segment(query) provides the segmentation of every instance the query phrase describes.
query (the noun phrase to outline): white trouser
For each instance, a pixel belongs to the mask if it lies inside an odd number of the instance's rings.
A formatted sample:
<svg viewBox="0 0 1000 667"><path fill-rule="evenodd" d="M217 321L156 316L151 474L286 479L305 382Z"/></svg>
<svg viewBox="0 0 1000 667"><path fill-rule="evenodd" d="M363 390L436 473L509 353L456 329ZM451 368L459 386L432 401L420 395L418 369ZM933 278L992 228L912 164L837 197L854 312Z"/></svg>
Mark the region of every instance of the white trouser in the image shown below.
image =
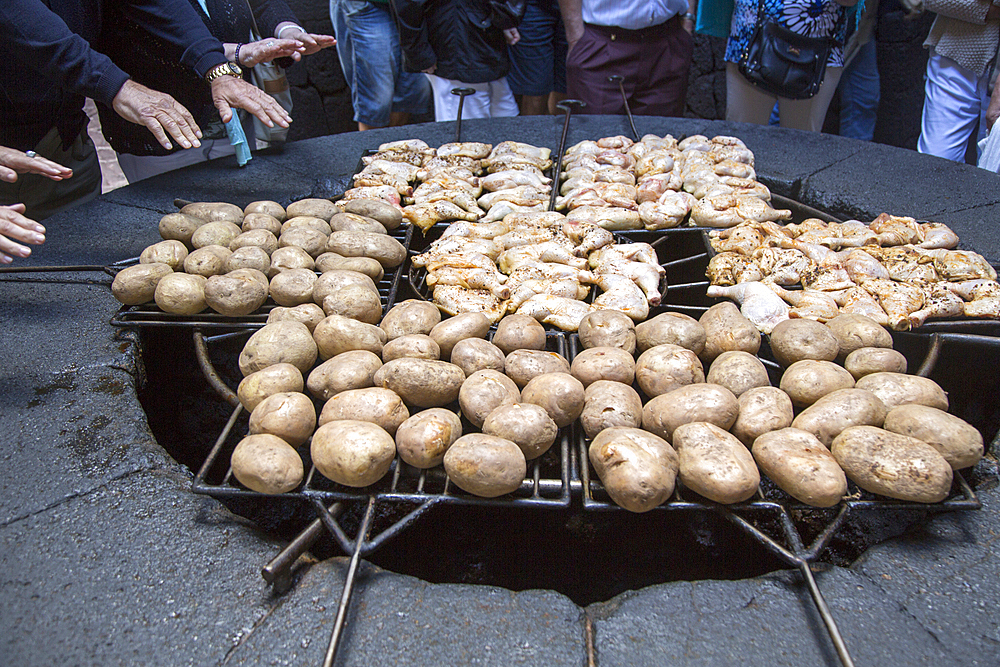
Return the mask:
<svg viewBox="0 0 1000 667"><path fill-rule="evenodd" d="M978 75L960 65L953 60L938 54L932 49L928 59L925 88L925 98L922 115L921 131L917 148L920 153L933 155L955 161L964 162L968 143L978 121L979 124L978 141L985 137L986 131L985 113L989 103L988 87L989 81L988 73Z"/></svg>
<svg viewBox="0 0 1000 667"><path fill-rule="evenodd" d="M476 92L465 97L462 110L462 119L518 116L518 106L505 77L491 82L471 84L427 74L432 87L436 121L452 121L457 119L460 96L450 93L455 88L473 88Z"/></svg>
<svg viewBox="0 0 1000 667"><path fill-rule="evenodd" d="M798 100L778 97L756 87L739 72L738 64L726 62L727 103L726 120L732 122L741 122L766 125L776 102L779 107L780 127L818 132L822 129L828 107L837 88L843 69L842 67L827 67L823 81L817 94L813 98Z"/></svg>
<svg viewBox="0 0 1000 667"><path fill-rule="evenodd" d="M129 183L134 183L144 179L170 171L205 161L235 154L235 149L227 139L210 140L202 139L200 147L187 149L177 150L168 155L160 156L140 156L129 154L118 154L118 160L124 174Z"/></svg>

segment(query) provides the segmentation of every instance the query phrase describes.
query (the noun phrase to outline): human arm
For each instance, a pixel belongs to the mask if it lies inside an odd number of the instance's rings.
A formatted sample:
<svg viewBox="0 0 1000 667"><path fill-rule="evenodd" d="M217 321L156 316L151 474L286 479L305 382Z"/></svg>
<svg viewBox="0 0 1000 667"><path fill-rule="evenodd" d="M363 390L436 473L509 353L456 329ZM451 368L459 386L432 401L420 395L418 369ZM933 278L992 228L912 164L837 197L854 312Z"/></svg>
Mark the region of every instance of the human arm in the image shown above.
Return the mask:
<svg viewBox="0 0 1000 667"><path fill-rule="evenodd" d="M17 241L33 245L39 245L45 242L45 228L40 224L24 216L25 208L24 204L19 203L9 206L0 206L0 263L7 264L11 263L15 257L27 258L31 253L31 249Z"/></svg>
<svg viewBox="0 0 1000 667"><path fill-rule="evenodd" d="M584 26L582 12L582 0L559 0L559 6L565 28L568 47L567 52L570 52L582 36L584 31Z"/></svg>
<svg viewBox="0 0 1000 667"><path fill-rule="evenodd" d="M682 16L681 23L682 26L688 33L693 35L695 28L698 9L698 0L688 0L688 7L687 14Z"/></svg>
<svg viewBox="0 0 1000 667"><path fill-rule="evenodd" d="M1000 75L999 73L994 83L993 90L986 113L986 119L987 129L991 131L995 123L1000 116Z"/></svg>
<svg viewBox="0 0 1000 667"><path fill-rule="evenodd" d="M283 40L294 40L300 44L299 51L290 56L297 61L304 55L310 55L335 44L337 39L330 35L314 34L306 32L300 25L291 21L284 21L275 28L274 37Z"/></svg>
<svg viewBox="0 0 1000 667"><path fill-rule="evenodd" d="M0 146L0 180L13 183L17 181L17 173L31 173L45 176L56 181L60 181L72 176L72 170L39 155L31 157L26 153L16 149Z"/></svg>
<svg viewBox="0 0 1000 667"><path fill-rule="evenodd" d="M511 28L503 30L504 37L507 44L512 46L513 45L520 41L520 36L519 31L515 28Z"/></svg>
<svg viewBox="0 0 1000 667"><path fill-rule="evenodd" d="M924 0L923 4L925 11L932 12L968 23L976 25L985 25L990 18L988 16L993 6L990 0Z"/></svg>

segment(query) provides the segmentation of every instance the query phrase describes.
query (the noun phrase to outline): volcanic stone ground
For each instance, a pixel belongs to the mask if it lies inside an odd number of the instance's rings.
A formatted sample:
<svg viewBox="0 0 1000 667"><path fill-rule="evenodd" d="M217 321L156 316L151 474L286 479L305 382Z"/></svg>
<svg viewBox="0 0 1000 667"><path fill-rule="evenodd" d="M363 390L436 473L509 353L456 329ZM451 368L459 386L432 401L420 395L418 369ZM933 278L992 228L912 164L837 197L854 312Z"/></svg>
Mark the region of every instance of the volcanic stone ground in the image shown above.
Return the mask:
<svg viewBox="0 0 1000 667"><path fill-rule="evenodd" d="M318 665L322 660L346 570L346 559L333 557L304 570L289 593L277 595L260 579L259 568L283 546L212 499L190 493L192 473L170 457L152 436L135 390L142 364L132 335L108 325L117 305L100 273L0 275L0 308L4 361L0 375L0 566L0 635L5 665ZM748 580L677 582L654 585L582 608L558 592L430 583L363 564L337 665L350 665L603 665L836 665L838 659L798 574L787 570ZM1000 498L987 465L981 510L926 517L902 535L873 547L851 567L820 568L817 578L857 665L1000 665L1000 630L995 616L1000 597ZM949 223L960 234L964 245L1000 262L1000 179L994 174L897 149L828 136L690 120L638 118L639 133L737 134L756 152L759 176L776 191L845 217L870 219L884 210ZM156 238L156 220L173 209L173 198L236 202L334 195L343 175L353 172L362 151L385 141L418 136L435 145L454 139L454 123L441 123L330 137L291 144L278 154L260 154L243 170L227 159L112 191L94 202L46 221L49 241L22 265L103 265L134 256ZM556 147L562 119L500 119L464 123L464 140L516 140ZM623 118L574 118L568 142L628 132ZM995 383L981 387L988 406L996 404Z"/></svg>

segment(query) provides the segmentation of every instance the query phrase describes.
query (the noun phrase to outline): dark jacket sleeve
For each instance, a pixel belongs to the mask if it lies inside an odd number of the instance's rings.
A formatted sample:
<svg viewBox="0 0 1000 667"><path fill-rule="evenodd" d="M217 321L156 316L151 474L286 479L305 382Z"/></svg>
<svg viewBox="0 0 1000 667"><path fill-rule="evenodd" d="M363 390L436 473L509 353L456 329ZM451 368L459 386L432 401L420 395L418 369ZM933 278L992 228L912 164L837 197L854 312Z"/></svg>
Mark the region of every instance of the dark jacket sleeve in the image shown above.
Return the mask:
<svg viewBox="0 0 1000 667"><path fill-rule="evenodd" d="M0 56L15 64L17 68L27 73L35 72L60 85L67 91L92 98L109 106L129 76L107 57L93 50L87 40L70 30L63 19L50 10L39 0L3 0L0 4Z"/></svg>
<svg viewBox="0 0 1000 667"><path fill-rule="evenodd" d="M213 36L198 14L187 0L118 0L124 2L122 9L142 27L181 50L180 62L196 71L198 75L203 77L212 67L227 62L221 42Z"/></svg>
<svg viewBox="0 0 1000 667"><path fill-rule="evenodd" d="M275 29L280 23L288 21L299 23L293 11L285 0L252 0L251 4L254 14L254 18L263 38L273 37Z"/></svg>
<svg viewBox="0 0 1000 667"><path fill-rule="evenodd" d="M428 0L390 0L397 23L404 60L404 69L409 72L421 72L436 65L436 57L429 40L427 23L424 19L424 10Z"/></svg>

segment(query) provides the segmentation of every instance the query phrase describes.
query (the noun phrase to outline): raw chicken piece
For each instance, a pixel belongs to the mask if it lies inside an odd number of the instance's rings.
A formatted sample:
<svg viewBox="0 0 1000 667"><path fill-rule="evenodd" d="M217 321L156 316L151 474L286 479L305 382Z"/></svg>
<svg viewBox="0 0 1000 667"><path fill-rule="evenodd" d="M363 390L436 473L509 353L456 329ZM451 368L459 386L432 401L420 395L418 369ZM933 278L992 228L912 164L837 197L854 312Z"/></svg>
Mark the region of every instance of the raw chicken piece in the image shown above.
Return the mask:
<svg viewBox="0 0 1000 667"><path fill-rule="evenodd" d="M694 199L687 193L675 193L669 192L664 194L678 195L672 198L668 198L666 203L647 201L639 204L639 215L645 229L652 231L677 227L683 223L691 209ZM690 196L690 200L685 198Z"/></svg>
<svg viewBox="0 0 1000 667"><path fill-rule="evenodd" d="M830 293L817 290L806 289L802 290L787 290L766 280L763 284L767 286L792 307L789 311L789 318L797 318L810 319L825 323L839 314L839 308L834 296Z"/></svg>
<svg viewBox="0 0 1000 667"><path fill-rule="evenodd" d="M870 279L890 279L889 273L883 265L874 257L863 249L851 249L843 260L843 265L851 279L859 285Z"/></svg>
<svg viewBox="0 0 1000 667"><path fill-rule="evenodd" d="M752 167L754 164L754 156L752 152L744 146L731 145L733 146L714 146L708 151L711 158L717 162L721 162L727 160L744 163Z"/></svg>
<svg viewBox="0 0 1000 667"><path fill-rule="evenodd" d="M791 218L791 211L774 209L768 203L757 197L749 195L719 195L712 197L707 197L696 202L691 211L691 218L695 225L713 227L730 227L747 220L762 221L786 220Z"/></svg>
<svg viewBox="0 0 1000 667"><path fill-rule="evenodd" d="M641 204L648 201L656 202L668 193L673 192L680 191L683 183L678 171L644 177L640 180L637 187L637 202Z"/></svg>
<svg viewBox="0 0 1000 667"><path fill-rule="evenodd" d="M437 254L426 253L414 256L413 261L414 266L425 268L428 273L434 273L443 268L464 268L468 269L479 268L493 271L497 270L496 264L489 256L475 251L460 252Z"/></svg>
<svg viewBox="0 0 1000 667"><path fill-rule="evenodd" d="M617 136L605 137L597 140L597 145L602 148L607 149L611 149L625 151L634 144L633 140L623 135L615 135Z"/></svg>
<svg viewBox="0 0 1000 667"><path fill-rule="evenodd" d="M741 224L731 229L731 233L724 238L720 237L711 238L712 248L718 252L736 252L751 257L757 249L765 245L765 234L755 225Z"/></svg>
<svg viewBox="0 0 1000 667"><path fill-rule="evenodd" d="M496 323L502 318L506 310L506 305L490 291L485 289L466 289L460 286L440 285L434 289L433 300L442 311L450 315L471 312L480 312L487 316L491 322Z"/></svg>
<svg viewBox="0 0 1000 667"><path fill-rule="evenodd" d="M438 222L457 220L476 221L480 216L469 212L459 206L448 201L441 200L408 206L403 209L403 217L425 232Z"/></svg>
<svg viewBox="0 0 1000 667"><path fill-rule="evenodd" d="M627 277L640 288L651 306L659 305L661 298L660 283L665 274L665 269L658 264L654 249L646 243L632 243L606 246L591 253L589 259L589 265L595 274L617 274Z"/></svg>
<svg viewBox="0 0 1000 667"><path fill-rule="evenodd" d="M479 253L487 256L491 261L495 262L500 252L498 246L489 239L453 235L451 236L444 236L434 241L424 253L414 256L412 263L417 266L423 266L423 262L428 261L432 258L454 253Z"/></svg>
<svg viewBox="0 0 1000 667"><path fill-rule="evenodd" d="M635 174L639 178L671 172L674 168L675 164L675 160L672 154L667 151L651 151L635 162Z"/></svg>
<svg viewBox="0 0 1000 667"><path fill-rule="evenodd" d="M404 151L381 151L372 155L362 156L362 162L366 165L378 160L383 160L397 162L404 162L419 167L422 165L426 157L424 153Z"/></svg>
<svg viewBox="0 0 1000 667"><path fill-rule="evenodd" d="M387 185L396 189L400 196L405 197L412 195L413 191L413 187L405 180L389 174L366 173L362 172L354 176L353 183L355 187L369 187Z"/></svg>
<svg viewBox="0 0 1000 667"><path fill-rule="evenodd" d="M541 202L527 206L519 205L504 201L500 201L491 207L489 211L481 219L482 222L491 222L501 220L505 220L510 214L533 213L540 213L545 212L548 206L548 202Z"/></svg>
<svg viewBox="0 0 1000 667"><path fill-rule="evenodd" d="M619 231L633 229L642 229L643 227L638 211L615 207L595 206L582 206L573 209L566 215L567 219L578 221L591 222L611 231Z"/></svg>
<svg viewBox="0 0 1000 667"><path fill-rule="evenodd" d="M937 250L933 264L938 275L944 280L955 282L978 279L997 280L996 270L988 263L982 255L971 251L951 250Z"/></svg>
<svg viewBox="0 0 1000 667"><path fill-rule="evenodd" d="M882 213L870 223L869 228L878 235L880 246L894 246L908 244L917 244L923 241L919 224L911 217L892 216L886 213Z"/></svg>
<svg viewBox="0 0 1000 667"><path fill-rule="evenodd" d="M799 233L796 237L799 241L820 244L837 250L850 247L855 248L867 245L878 245L878 237L866 224L856 221L850 221L843 223L828 223L824 228L812 229Z"/></svg>
<svg viewBox="0 0 1000 667"><path fill-rule="evenodd" d="M400 140L381 144L378 148L378 152L417 152L427 154L433 154L434 150L430 148L428 144L422 140L416 139L410 139L408 140Z"/></svg>
<svg viewBox="0 0 1000 667"><path fill-rule="evenodd" d="M830 293L836 300L841 313L863 315L884 326L888 326L888 317L885 311L873 295L861 287L852 287L847 289Z"/></svg>
<svg viewBox="0 0 1000 667"><path fill-rule="evenodd" d="M580 322L588 313L598 310L593 306L579 300L562 297L542 294L533 296L523 303L517 310L517 314L528 315L545 324L550 324L566 331L574 331L578 330Z"/></svg>
<svg viewBox="0 0 1000 667"><path fill-rule="evenodd" d="M476 198L472 195L466 192L455 190L438 189L438 190L431 189L420 191L424 186L422 184L414 194L413 199L413 204L426 204L436 202L448 202L459 206L477 219L484 215L485 211L478 206Z"/></svg>
<svg viewBox="0 0 1000 667"><path fill-rule="evenodd" d="M550 211L532 211L530 212L517 212L511 213L503 218L503 222L508 225L511 229L545 227L561 227L566 220L566 216L558 212Z"/></svg>
<svg viewBox="0 0 1000 667"><path fill-rule="evenodd" d="M695 135L691 135L678 142L678 148L682 151L686 152L691 150L704 151L710 151L714 146L707 136L697 134Z"/></svg>
<svg viewBox="0 0 1000 667"><path fill-rule="evenodd" d="M924 302L924 294L922 289L915 285L880 279L865 281L863 288L877 298L880 304L887 314L888 324L893 330L904 331L910 328L909 315L923 308Z"/></svg>
<svg viewBox="0 0 1000 667"><path fill-rule="evenodd" d="M511 153L506 154L494 155L482 160L482 163L490 173L494 173L512 169L523 169L528 168L544 171L551 167L551 159Z"/></svg>
<svg viewBox="0 0 1000 667"><path fill-rule="evenodd" d="M946 225L942 223L937 223L930 222L918 224L924 240L918 244L920 248L931 249L938 248L949 249L953 249L957 247L959 243L959 237Z"/></svg>
<svg viewBox="0 0 1000 667"><path fill-rule="evenodd" d="M953 292L941 283L923 286L924 294L924 302L922 308L909 314L910 327L920 327L929 319L939 319L961 317L964 313L965 303L962 298Z"/></svg>
<svg viewBox="0 0 1000 667"><path fill-rule="evenodd" d="M510 226L501 221L488 223L478 222L459 221L451 224L443 231L441 238L452 236L460 236L472 238L493 239L510 231Z"/></svg>
<svg viewBox="0 0 1000 667"><path fill-rule="evenodd" d="M474 183L455 176L450 172L438 171L434 175L423 180L414 191L416 195L424 192L447 191L461 191L477 199L482 193L482 188L477 181Z"/></svg>
<svg viewBox="0 0 1000 667"><path fill-rule="evenodd" d="M777 285L786 286L795 285L801 282L803 275L811 271L815 271L816 266L814 262L798 250L770 247L761 247L754 251L751 256L760 268L761 273Z"/></svg>
<svg viewBox="0 0 1000 667"><path fill-rule="evenodd" d="M436 165L422 167L417 173L417 180L423 182L433 181L441 178L459 180L463 181L475 188L480 188L480 180L470 168L466 167L461 167L449 165L435 164Z"/></svg>
<svg viewBox="0 0 1000 667"><path fill-rule="evenodd" d="M508 311L515 311L527 300L537 295L544 294L578 300L583 300L589 292L589 288L573 279L564 278L562 279L527 279L519 282L516 287L511 287L511 293L508 302Z"/></svg>
<svg viewBox="0 0 1000 667"><path fill-rule="evenodd" d="M800 242L796 239L778 238L779 247L798 250L815 262L815 269L803 271L802 278L803 287L828 291L835 291L856 286L843 266L837 253L827 247L816 244Z"/></svg>
<svg viewBox="0 0 1000 667"><path fill-rule="evenodd" d="M603 150L597 143L596 141L588 140L584 140L566 149L564 153L564 160L569 158L588 154L595 155Z"/></svg>
<svg viewBox="0 0 1000 667"><path fill-rule="evenodd" d="M490 144L475 142L468 142L454 143L442 144L436 151L436 155L440 157L457 156L468 157L476 159L481 159L489 156L492 148Z"/></svg>
<svg viewBox="0 0 1000 667"><path fill-rule="evenodd" d="M509 274L506 283L513 290L522 283L529 280L570 280L580 283L593 283L596 276L588 270L552 262L543 262L538 260L526 259L518 264Z"/></svg>
<svg viewBox="0 0 1000 667"><path fill-rule="evenodd" d="M467 289L483 289L488 290L501 300L509 299L511 290L504 283L507 277L495 269L495 265L492 269L479 267L473 268L454 266L440 266L427 273L426 284L433 290L440 286L460 286Z"/></svg>
<svg viewBox="0 0 1000 667"><path fill-rule="evenodd" d="M359 174L384 174L396 177L409 182L417 180L420 168L414 165L407 163L376 159L367 164Z"/></svg>
<svg viewBox="0 0 1000 667"><path fill-rule="evenodd" d="M713 285L728 286L743 282L759 281L763 279L764 275L758 263L750 258L736 253L729 252L717 254L710 260L705 274Z"/></svg>
<svg viewBox="0 0 1000 667"><path fill-rule="evenodd" d="M1000 286L994 280L978 279L954 283L943 283L943 285L967 301L963 306L964 316L972 318L981 318L1000 319Z"/></svg>
<svg viewBox="0 0 1000 667"><path fill-rule="evenodd" d="M563 234L572 241L575 246L573 253L584 258L591 252L614 243L614 237L611 232L595 224L573 220L565 220L561 227Z"/></svg>
<svg viewBox="0 0 1000 667"><path fill-rule="evenodd" d="M549 241L544 243L525 246L518 246L502 252L497 261L500 270L509 274L522 262L526 260L536 260L544 262L555 262L582 269L587 267L587 260L576 256L572 252L572 247L555 241Z"/></svg>
<svg viewBox="0 0 1000 667"><path fill-rule="evenodd" d="M922 283L936 282L940 279L934 265L934 257L929 252L911 245L882 248L869 246L866 251L882 263L892 280L903 282Z"/></svg>
<svg viewBox="0 0 1000 667"><path fill-rule="evenodd" d="M510 141L504 141L493 148L492 155L496 156L508 154L521 155L544 160L548 160L551 155L551 149L544 147L538 147L525 143Z"/></svg>
<svg viewBox="0 0 1000 667"><path fill-rule="evenodd" d="M583 206L604 206L619 207L633 210L637 209L636 196L636 188L627 184L595 182L595 183L586 184L570 192L566 196L557 198L556 205L557 209L576 208Z"/></svg>
<svg viewBox="0 0 1000 667"><path fill-rule="evenodd" d="M383 185L378 186L370 186L353 188L346 190L341 201L347 201L355 199L370 199L381 200L402 209L400 195L394 187Z"/></svg>
<svg viewBox="0 0 1000 667"><path fill-rule="evenodd" d="M594 299L594 306L600 309L620 310L636 322L645 320L649 313L649 303L646 296L639 286L628 277L624 275L608 273L596 273L594 283L604 291Z"/></svg>
<svg viewBox="0 0 1000 667"><path fill-rule="evenodd" d="M513 230L501 236L494 238L494 243L505 250L514 247L542 243L553 240L556 237L557 229L552 228L536 227L534 228L521 228Z"/></svg>
<svg viewBox="0 0 1000 667"><path fill-rule="evenodd" d="M827 226L826 222L817 218L808 218L799 223L791 223L784 226L784 229L787 235L793 238L797 238L804 233L814 230L825 230Z"/></svg>
<svg viewBox="0 0 1000 667"><path fill-rule="evenodd" d="M479 182L483 189L489 191L503 190L522 185L531 186L539 189L548 188L553 180L544 176L539 172L524 170L509 170L494 173L480 179Z"/></svg>
<svg viewBox="0 0 1000 667"><path fill-rule="evenodd" d="M762 333L769 334L777 323L789 319L789 307L779 296L761 282L748 282L730 286L709 286L707 290L707 297L725 297L733 300L740 304L741 313L757 327Z"/></svg>
<svg viewBox="0 0 1000 667"><path fill-rule="evenodd" d="M546 189L542 189L527 185L522 185L507 189L495 191L482 195L478 200L479 206L488 209L498 202L505 201L519 205L531 205L539 203L548 203L551 194Z"/></svg>
<svg viewBox="0 0 1000 667"><path fill-rule="evenodd" d="M483 169L482 160L461 156L443 156L439 157L435 156L426 159L421 163L421 167L429 172L433 172L442 169L447 169L466 170L478 175Z"/></svg>

